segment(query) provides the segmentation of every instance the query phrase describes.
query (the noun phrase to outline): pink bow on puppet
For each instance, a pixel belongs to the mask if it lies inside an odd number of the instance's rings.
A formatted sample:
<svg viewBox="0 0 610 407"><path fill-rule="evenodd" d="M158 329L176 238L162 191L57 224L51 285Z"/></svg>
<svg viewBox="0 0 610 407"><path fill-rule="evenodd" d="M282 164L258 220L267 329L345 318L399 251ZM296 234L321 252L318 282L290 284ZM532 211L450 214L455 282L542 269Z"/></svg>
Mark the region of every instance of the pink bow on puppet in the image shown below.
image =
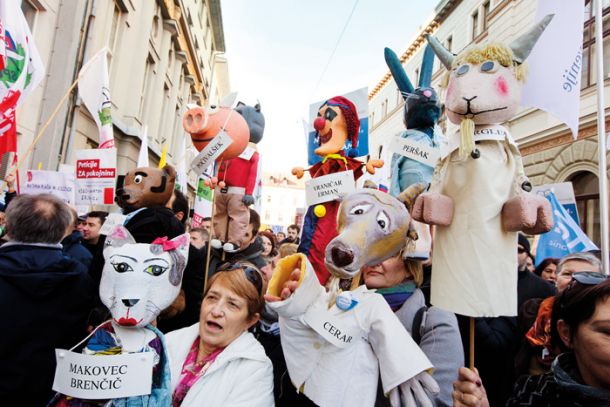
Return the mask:
<svg viewBox="0 0 610 407"><path fill-rule="evenodd" d="M169 240L167 236L163 237L160 237L155 239L151 244L154 245L158 245L162 246L163 251L171 251L175 250L183 245L184 245L184 238L180 239Z"/></svg>

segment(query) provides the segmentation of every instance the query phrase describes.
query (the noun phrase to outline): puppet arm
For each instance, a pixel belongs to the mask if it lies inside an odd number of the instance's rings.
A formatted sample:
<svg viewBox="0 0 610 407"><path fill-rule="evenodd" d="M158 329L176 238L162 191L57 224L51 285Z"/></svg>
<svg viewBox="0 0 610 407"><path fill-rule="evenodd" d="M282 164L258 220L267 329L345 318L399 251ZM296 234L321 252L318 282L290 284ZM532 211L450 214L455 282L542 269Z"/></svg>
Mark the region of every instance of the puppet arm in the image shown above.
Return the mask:
<svg viewBox="0 0 610 407"><path fill-rule="evenodd" d="M370 159L365 165L366 171L370 174L375 174L375 169L383 167L384 163L384 161L379 159Z"/></svg>
<svg viewBox="0 0 610 407"><path fill-rule="evenodd" d="M380 373L384 394L388 395L393 406L399 407L401 399L404 406L416 406L416 401L423 406L433 406L429 396L424 389L431 393L439 393L439 388L429 372L434 367L389 307L381 295L370 293L370 299L361 305L361 314L357 316L361 321L362 326L369 326L368 339L379 362Z"/></svg>
<svg viewBox="0 0 610 407"><path fill-rule="evenodd" d="M304 314L311 304L315 302L317 298L324 295L325 291L318 281L311 265L304 254L298 253L281 259L278 263L271 278L265 297L267 304L281 316L287 318L295 317Z"/></svg>
<svg viewBox="0 0 610 407"><path fill-rule="evenodd" d="M303 177L304 173L310 171L310 167L309 169L305 169L302 167L294 167L291 172L293 175L297 177L297 179L301 179Z"/></svg>
<svg viewBox="0 0 610 407"><path fill-rule="evenodd" d="M258 152L254 152L249 162L250 166L248 174L248 177L246 181L245 190L245 195L253 195L256 184L258 168L259 158L260 158Z"/></svg>

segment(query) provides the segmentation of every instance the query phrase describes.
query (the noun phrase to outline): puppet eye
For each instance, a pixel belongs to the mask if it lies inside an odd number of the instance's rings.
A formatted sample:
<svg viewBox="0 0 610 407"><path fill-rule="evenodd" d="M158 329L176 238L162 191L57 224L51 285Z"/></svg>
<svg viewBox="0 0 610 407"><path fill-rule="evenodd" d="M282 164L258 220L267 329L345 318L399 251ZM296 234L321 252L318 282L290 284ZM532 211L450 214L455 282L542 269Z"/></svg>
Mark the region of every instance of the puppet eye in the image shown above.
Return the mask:
<svg viewBox="0 0 610 407"><path fill-rule="evenodd" d="M145 272L149 274L154 276L158 276L164 273L167 269L167 267L165 267L157 265L149 265L145 270Z"/></svg>
<svg viewBox="0 0 610 407"><path fill-rule="evenodd" d="M376 218L377 223L383 231L387 231L390 222L388 217L383 210L377 215L377 220Z"/></svg>
<svg viewBox="0 0 610 407"><path fill-rule="evenodd" d="M141 175L136 175L134 178L134 183L136 184L140 184L142 182L143 178L143 176Z"/></svg>
<svg viewBox="0 0 610 407"><path fill-rule="evenodd" d="M459 76L465 75L469 70L470 69L470 65L466 64L463 64L456 69L456 75Z"/></svg>
<svg viewBox="0 0 610 407"><path fill-rule="evenodd" d="M496 72L499 68L499 64L494 61L487 61L483 63L482 63L480 67L480 71L484 73L492 73Z"/></svg>
<svg viewBox="0 0 610 407"><path fill-rule="evenodd" d="M217 105L210 105L207 109L208 114L212 114L216 113L219 109Z"/></svg>
<svg viewBox="0 0 610 407"><path fill-rule="evenodd" d="M372 205L370 204L359 204L361 205L357 205L352 208L349 213L352 215L361 215L366 213L370 209Z"/></svg>
<svg viewBox="0 0 610 407"><path fill-rule="evenodd" d="M123 262L119 263L112 263L113 268L119 273L130 272L134 271L133 270L131 266L127 263Z"/></svg>
<svg viewBox="0 0 610 407"><path fill-rule="evenodd" d="M334 120L334 119L337 115L337 113L333 110L329 108L328 108L325 113L325 119L330 121Z"/></svg>

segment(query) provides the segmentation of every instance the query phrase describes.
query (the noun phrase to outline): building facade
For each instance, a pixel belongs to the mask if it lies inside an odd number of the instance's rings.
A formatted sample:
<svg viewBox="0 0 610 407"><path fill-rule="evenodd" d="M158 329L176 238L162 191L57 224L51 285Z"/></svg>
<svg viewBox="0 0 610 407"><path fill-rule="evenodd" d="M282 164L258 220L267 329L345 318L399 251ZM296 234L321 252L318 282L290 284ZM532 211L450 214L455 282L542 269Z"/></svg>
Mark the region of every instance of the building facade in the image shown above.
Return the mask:
<svg viewBox="0 0 610 407"><path fill-rule="evenodd" d="M205 104L209 99L218 100L229 91L227 62L222 56L225 49L220 0L22 0L22 7L47 71L46 77L25 102L18 114L18 151L25 151L75 79L82 65L104 47L108 47L108 66L118 174L123 174L135 166L146 126L151 166L157 164L164 144L168 150L167 162L176 166L181 160L189 163L194 155L189 136L182 128L182 116L189 104ZM98 129L92 117L74 90L60 107L59 112L38 144L26 165L30 169L41 163L43 169L56 170L60 164L75 164L75 150L98 147ZM195 185L195 174L190 174L191 187Z"/></svg>
<svg viewBox="0 0 610 407"><path fill-rule="evenodd" d="M600 224L598 178L598 160L596 114L596 95L594 19L591 12L591 1L587 0L585 9L580 113L578 138L574 140L568 127L549 114L538 109L524 108L509 122L505 123L520 146L526 171L534 186L562 182L572 182L574 188L581 225L584 231L599 245L600 239ZM518 36L534 23L537 2L530 0L442 0L437 6L434 14L414 39L406 44L406 50L396 50L411 81L417 83L420 64L426 43L424 35L428 33L433 34L454 54L474 43L493 41L509 42ZM384 148L392 137L404 130L403 118L403 102L389 71L377 84L369 94L370 130L371 153L384 156ZM605 101L607 111L610 101L610 1L603 1L604 40L603 49L604 55ZM446 70L436 59L432 85L439 91L440 101L444 100L445 90L439 86ZM449 135L456 129L442 117L439 125ZM606 113L608 127L610 115Z"/></svg>
<svg viewBox="0 0 610 407"><path fill-rule="evenodd" d="M276 231L282 230L286 231L287 226L294 224L301 225L306 206L305 199L305 189L303 180L298 180L292 176L289 178L281 174L263 174L262 182L261 203L261 224L266 228L270 228Z"/></svg>

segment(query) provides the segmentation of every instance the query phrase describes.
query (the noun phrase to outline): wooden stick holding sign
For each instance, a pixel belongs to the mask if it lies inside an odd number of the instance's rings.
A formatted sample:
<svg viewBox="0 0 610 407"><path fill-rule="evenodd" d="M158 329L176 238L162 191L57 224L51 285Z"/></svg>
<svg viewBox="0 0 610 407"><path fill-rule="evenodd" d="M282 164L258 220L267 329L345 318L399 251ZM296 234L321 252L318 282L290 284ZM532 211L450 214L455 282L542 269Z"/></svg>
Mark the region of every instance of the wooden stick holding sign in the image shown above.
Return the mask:
<svg viewBox="0 0 610 407"><path fill-rule="evenodd" d="M474 368L475 363L474 361L475 347L474 349L475 337L475 318L470 316L469 321L469 367L472 371Z"/></svg>
<svg viewBox="0 0 610 407"><path fill-rule="evenodd" d="M207 289L208 278L210 261L211 259L211 241L212 239L213 225L208 234L207 249L206 259L205 263L204 284L204 288L203 292L205 293ZM213 219L215 212L215 208L216 192L217 191L213 190L212 201L212 206L211 219Z"/></svg>

